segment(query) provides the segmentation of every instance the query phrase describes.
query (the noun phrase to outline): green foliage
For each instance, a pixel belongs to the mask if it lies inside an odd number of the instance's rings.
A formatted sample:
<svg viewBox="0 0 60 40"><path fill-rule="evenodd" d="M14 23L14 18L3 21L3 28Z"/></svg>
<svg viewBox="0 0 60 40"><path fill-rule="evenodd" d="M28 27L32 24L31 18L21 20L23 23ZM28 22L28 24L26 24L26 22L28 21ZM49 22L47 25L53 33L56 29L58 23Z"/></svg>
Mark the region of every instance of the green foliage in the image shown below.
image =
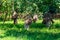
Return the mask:
<svg viewBox="0 0 60 40"><path fill-rule="evenodd" d="M60 3L59 0L13 0L13 1L12 0L2 0L3 3L2 5L4 6L2 8L4 8L4 11L7 7L10 7L9 9L11 9L12 10L11 7L14 7L14 9L18 9L18 12L24 12L24 11L28 11L29 10L30 11L31 10L33 12L33 11L35 12L36 9L37 11L44 11L46 6L47 7L47 9L49 8L47 6L49 6L49 4L53 4L53 5L56 5L57 3ZM12 6L12 4L15 6ZM1 3L0 3L1 6ZM11 3L13 3L11 4ZM37 9L37 8L39 8ZM1 2L1 1L0 1ZM58 5L57 5L58 6Z"/></svg>
<svg viewBox="0 0 60 40"><path fill-rule="evenodd" d="M5 13L3 12L7 11L8 12L7 15L10 16L11 16L13 11L16 10L18 14L19 13L32 13L30 14L35 13L44 12L50 10L49 8L51 3L53 7L54 8L50 8L55 10L53 11L60 12L59 10L60 10L59 6L60 8L60 1L58 0L0 0L0 12L4 13L3 16ZM3 17L4 19L4 16Z"/></svg>

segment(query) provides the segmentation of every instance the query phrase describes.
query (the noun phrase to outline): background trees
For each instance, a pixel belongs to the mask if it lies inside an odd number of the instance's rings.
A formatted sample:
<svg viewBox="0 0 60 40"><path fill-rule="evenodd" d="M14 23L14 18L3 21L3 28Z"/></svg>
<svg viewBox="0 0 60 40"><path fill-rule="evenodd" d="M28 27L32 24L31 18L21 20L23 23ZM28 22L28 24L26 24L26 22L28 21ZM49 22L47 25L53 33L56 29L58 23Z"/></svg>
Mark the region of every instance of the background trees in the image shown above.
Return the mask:
<svg viewBox="0 0 60 40"><path fill-rule="evenodd" d="M60 12L60 0L0 0L0 12L4 13L2 15L3 15L3 17L1 16L0 17L5 18L5 15L6 15L5 11L7 11L7 18L10 18L11 15L12 15L13 10L17 10L18 13L32 13L33 14L33 13L40 13L40 12L44 12L49 10L50 4L52 4L52 6L53 8L56 8L54 9L55 10L55 12ZM50 8L51 9L51 8ZM56 10L55 9L56 9Z"/></svg>

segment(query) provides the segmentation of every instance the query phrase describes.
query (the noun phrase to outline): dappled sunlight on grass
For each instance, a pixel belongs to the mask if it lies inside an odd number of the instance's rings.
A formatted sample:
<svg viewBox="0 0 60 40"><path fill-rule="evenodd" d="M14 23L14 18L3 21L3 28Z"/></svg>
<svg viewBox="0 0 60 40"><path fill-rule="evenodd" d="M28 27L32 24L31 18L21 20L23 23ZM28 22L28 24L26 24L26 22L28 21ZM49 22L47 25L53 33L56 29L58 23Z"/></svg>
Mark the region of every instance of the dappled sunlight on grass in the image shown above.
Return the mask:
<svg viewBox="0 0 60 40"><path fill-rule="evenodd" d="M5 37L1 39L0 40L17 40L16 37L10 37L12 36L8 37Z"/></svg>
<svg viewBox="0 0 60 40"><path fill-rule="evenodd" d="M42 23L42 20L37 20L36 24L37 23Z"/></svg>
<svg viewBox="0 0 60 40"><path fill-rule="evenodd" d="M60 23L60 19L56 20L53 21L56 23Z"/></svg>
<svg viewBox="0 0 60 40"><path fill-rule="evenodd" d="M0 38L2 38L5 34L3 33L7 32L5 30L1 30L0 28Z"/></svg>

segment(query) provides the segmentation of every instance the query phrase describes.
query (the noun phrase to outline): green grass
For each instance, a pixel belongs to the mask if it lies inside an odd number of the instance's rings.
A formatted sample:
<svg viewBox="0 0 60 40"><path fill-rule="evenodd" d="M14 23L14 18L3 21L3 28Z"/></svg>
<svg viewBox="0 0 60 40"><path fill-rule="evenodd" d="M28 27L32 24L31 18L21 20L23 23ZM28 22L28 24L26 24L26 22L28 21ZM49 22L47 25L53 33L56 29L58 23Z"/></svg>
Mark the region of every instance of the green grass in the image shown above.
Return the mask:
<svg viewBox="0 0 60 40"><path fill-rule="evenodd" d="M18 24L15 25L14 26L13 21L7 21L3 24L2 20L0 23L0 40L60 40L60 21L58 20L54 20L55 22L49 30L44 24L41 24L42 20L38 20L36 23L32 23L30 26L30 29L28 30L26 30L22 27L24 27L24 22L20 20L18 20Z"/></svg>

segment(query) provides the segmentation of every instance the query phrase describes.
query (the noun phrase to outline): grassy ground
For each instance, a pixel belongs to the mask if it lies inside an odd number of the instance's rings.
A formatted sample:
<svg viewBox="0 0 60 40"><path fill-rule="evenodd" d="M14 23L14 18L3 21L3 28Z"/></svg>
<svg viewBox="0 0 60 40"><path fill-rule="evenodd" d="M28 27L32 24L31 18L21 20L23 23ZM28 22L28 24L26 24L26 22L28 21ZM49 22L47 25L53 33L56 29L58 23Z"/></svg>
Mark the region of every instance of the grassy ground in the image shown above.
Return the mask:
<svg viewBox="0 0 60 40"><path fill-rule="evenodd" d="M32 23L30 26L30 29L28 30L26 30L22 27L24 27L24 22L20 20L18 20L18 24L15 25L14 26L13 21L6 21L3 25L3 22L0 22L0 40L60 40L60 20L54 20L55 22L51 27L49 30L45 25L41 24L42 20L38 20L36 23Z"/></svg>

